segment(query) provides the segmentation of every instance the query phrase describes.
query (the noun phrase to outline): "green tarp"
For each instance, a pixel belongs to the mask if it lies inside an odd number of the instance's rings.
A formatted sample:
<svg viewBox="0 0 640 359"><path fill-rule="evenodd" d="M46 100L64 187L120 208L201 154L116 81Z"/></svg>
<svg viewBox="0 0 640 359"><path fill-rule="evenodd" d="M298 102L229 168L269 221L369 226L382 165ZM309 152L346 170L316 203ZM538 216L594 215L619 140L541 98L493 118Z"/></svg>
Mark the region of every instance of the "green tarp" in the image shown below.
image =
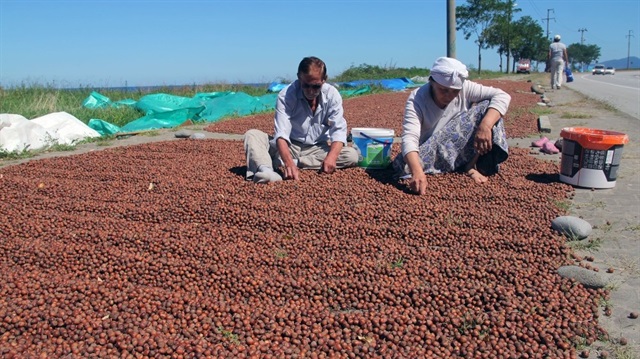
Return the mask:
<svg viewBox="0 0 640 359"><path fill-rule="evenodd" d="M132 132L164 128L174 128L189 120L195 121L214 122L224 118L235 116L239 117L274 110L278 93L270 93L256 98L243 92L221 92L199 93L191 98L161 93L145 95L137 101L129 99L113 102L109 98L94 91L82 102L85 108L95 109L111 107L130 106L135 108L145 115L121 127L109 123L99 119L90 119L88 126L103 135L110 135L120 132ZM350 97L372 91L368 85L358 89L341 91L342 97Z"/></svg>

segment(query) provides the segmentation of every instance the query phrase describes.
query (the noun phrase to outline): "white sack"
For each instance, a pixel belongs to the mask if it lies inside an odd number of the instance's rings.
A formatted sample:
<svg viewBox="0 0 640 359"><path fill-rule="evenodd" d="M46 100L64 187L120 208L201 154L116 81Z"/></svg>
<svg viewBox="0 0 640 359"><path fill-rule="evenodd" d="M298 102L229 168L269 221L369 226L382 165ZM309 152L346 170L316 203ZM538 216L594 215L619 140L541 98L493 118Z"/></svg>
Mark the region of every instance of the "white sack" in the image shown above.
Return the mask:
<svg viewBox="0 0 640 359"><path fill-rule="evenodd" d="M100 134L69 113L63 112L55 112L31 120L31 121L41 126L48 131L52 137L53 141L57 141L58 144L71 145L86 138L100 137Z"/></svg>
<svg viewBox="0 0 640 359"><path fill-rule="evenodd" d="M30 121L21 115L11 114L0 114L0 151L5 151L9 152L39 149L47 145L46 141L48 134L44 128L36 123Z"/></svg>
<svg viewBox="0 0 640 359"><path fill-rule="evenodd" d="M100 137L100 134L70 114L63 112L56 112L30 120L20 115L12 114L0 114L0 151L5 151L10 152L28 150L38 150L56 144L71 145L86 138Z"/></svg>

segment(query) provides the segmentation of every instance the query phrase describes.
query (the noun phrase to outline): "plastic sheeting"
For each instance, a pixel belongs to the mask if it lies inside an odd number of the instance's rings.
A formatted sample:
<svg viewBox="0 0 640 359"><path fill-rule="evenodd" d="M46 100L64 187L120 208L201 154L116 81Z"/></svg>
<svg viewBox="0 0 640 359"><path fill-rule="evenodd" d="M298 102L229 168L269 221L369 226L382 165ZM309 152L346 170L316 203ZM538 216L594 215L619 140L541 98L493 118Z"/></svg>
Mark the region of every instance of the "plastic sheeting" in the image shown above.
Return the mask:
<svg viewBox="0 0 640 359"><path fill-rule="evenodd" d="M375 85L383 87L383 88L395 91L402 91L409 87L414 85L413 81L407 78L398 78L394 79L370 80L361 80L346 82L339 83L340 86L349 87L359 87L367 85Z"/></svg>
<svg viewBox="0 0 640 359"><path fill-rule="evenodd" d="M103 135L110 135L121 132L133 132L165 128L174 128L189 120L196 121L214 122L231 116L244 116L274 110L279 90L287 86L286 84L271 83L268 90L273 92L256 98L243 92L220 92L198 93L191 98L161 93L145 95L137 101L129 100L124 100L113 103L108 97L93 91L90 96L82 102L84 107L93 109L114 106L129 105L141 111L145 115L120 128L101 119L90 119L88 126ZM360 88L340 91L344 97L359 95L372 91L370 87L365 85Z"/></svg>
<svg viewBox="0 0 640 359"><path fill-rule="evenodd" d="M0 114L0 151L13 152L15 151L34 150L45 148L56 144L71 145L87 138L100 137L100 133L94 130L72 115L65 112L56 112L30 120L20 115L12 114Z"/></svg>
<svg viewBox="0 0 640 359"><path fill-rule="evenodd" d="M100 119L93 119L89 122L89 126L104 135L120 132L131 132L164 128L175 128L188 120L212 122L231 116L244 116L260 112L274 110L277 94L269 94L258 97L251 96L242 92L211 92L209 93L198 93L191 98L161 93L146 95L136 102L132 106L144 113L144 116L129 123L121 128ZM90 108L98 108L108 106L112 106L112 102L105 96L98 93L93 93L83 102L83 106Z"/></svg>
<svg viewBox="0 0 640 359"><path fill-rule="evenodd" d="M224 97L211 99L205 103L205 108L200 114L200 120L208 122L214 122L228 116L245 116L256 113L274 110L277 97L277 94L269 94L258 97L254 97L242 92L237 92Z"/></svg>
<svg viewBox="0 0 640 359"><path fill-rule="evenodd" d="M132 106L136 105L136 101L131 99L126 99L115 102L113 102L107 97L97 92L93 91L83 102L82 106L86 108L94 109L99 108L109 107Z"/></svg>

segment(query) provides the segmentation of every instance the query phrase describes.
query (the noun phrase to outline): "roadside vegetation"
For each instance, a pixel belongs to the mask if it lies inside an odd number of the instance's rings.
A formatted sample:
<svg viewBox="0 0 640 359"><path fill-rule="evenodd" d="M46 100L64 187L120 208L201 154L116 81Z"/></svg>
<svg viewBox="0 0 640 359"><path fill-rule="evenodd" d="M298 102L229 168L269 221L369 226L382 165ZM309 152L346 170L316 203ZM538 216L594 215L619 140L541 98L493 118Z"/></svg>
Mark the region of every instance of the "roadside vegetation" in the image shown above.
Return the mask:
<svg viewBox="0 0 640 359"><path fill-rule="evenodd" d="M103 88L86 86L81 88L69 89L63 89L57 88L53 85L31 84L23 84L17 87L4 89L0 87L0 113L21 115L28 119L32 119L51 113L64 111L74 116L86 124L91 119L101 119L117 126L122 126L143 116L138 110L129 106L113 107L90 109L82 106L83 102L94 90L114 102L129 99L136 101L147 94L156 93L163 93L191 98L197 93L220 92L243 92L253 96L261 96L268 93L267 85L259 86L239 84L213 84L135 88ZM334 77L329 78L329 82L347 82L359 80L374 80L396 78L428 77L430 71L426 68L400 68L393 66L383 67L363 64L358 66L353 66ZM499 77L504 75L498 72L484 71L479 73L472 71L471 78L482 79ZM387 92L381 86L372 86L372 93ZM287 83L293 80L287 79L280 82Z"/></svg>

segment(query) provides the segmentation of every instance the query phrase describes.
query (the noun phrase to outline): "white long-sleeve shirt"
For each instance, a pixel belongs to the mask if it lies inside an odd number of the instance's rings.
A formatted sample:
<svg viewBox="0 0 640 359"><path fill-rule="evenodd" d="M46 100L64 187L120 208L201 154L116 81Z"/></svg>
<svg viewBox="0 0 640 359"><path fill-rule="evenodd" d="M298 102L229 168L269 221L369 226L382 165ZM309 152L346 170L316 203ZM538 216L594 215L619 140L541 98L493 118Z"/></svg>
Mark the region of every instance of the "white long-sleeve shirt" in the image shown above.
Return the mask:
<svg viewBox="0 0 640 359"><path fill-rule="evenodd" d="M403 121L402 148L403 156L419 149L419 145L423 143L435 132L439 130L452 118L460 112L469 110L473 104L486 100L490 100L489 107L497 110L503 116L507 112L511 99L510 95L500 89L482 85L469 80L465 81L459 94L446 108L442 109L437 106L431 96L431 85L428 83L412 91L406 103Z"/></svg>
<svg viewBox="0 0 640 359"><path fill-rule="evenodd" d="M279 138L284 138L289 144L292 140L309 145L313 145L327 140L347 143L347 123L344 117L342 99L338 90L332 85L325 83L322 86L316 111L313 113L302 91L299 80L298 79L280 91L277 99L274 123L275 121L274 142Z"/></svg>
<svg viewBox="0 0 640 359"><path fill-rule="evenodd" d="M566 45L560 42L554 42L550 44L549 48L550 56L550 60L554 61L557 60L565 60L565 58L564 53L566 49Z"/></svg>

